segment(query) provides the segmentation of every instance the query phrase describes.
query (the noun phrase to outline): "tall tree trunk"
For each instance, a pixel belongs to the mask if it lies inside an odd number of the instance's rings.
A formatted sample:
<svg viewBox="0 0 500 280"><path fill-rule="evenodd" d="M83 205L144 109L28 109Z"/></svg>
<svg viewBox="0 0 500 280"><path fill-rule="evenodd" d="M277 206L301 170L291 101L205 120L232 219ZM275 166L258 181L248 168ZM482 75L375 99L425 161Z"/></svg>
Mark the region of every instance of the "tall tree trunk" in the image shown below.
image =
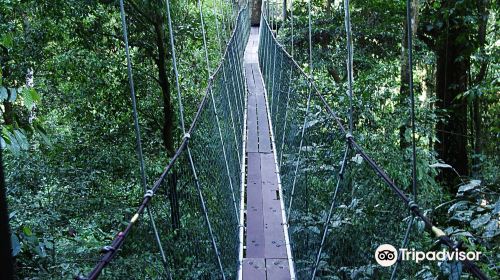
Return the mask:
<svg viewBox="0 0 500 280"><path fill-rule="evenodd" d="M409 66L408 57L408 33L406 17L403 24L404 28L402 39L402 45L400 77L399 105L401 109L409 109L409 104L409 73L408 64ZM404 150L410 145L406 140L405 135L409 125L408 117L405 117L405 122L399 127L400 149ZM412 0L412 33L416 35L418 23L418 12L419 0ZM405 116L409 116L409 114L405 114ZM403 111L408 112L408 110Z"/></svg>
<svg viewBox="0 0 500 280"><path fill-rule="evenodd" d="M283 8L282 12L283 20L283 24L286 21L287 17L287 0L283 0Z"/></svg>
<svg viewBox="0 0 500 280"><path fill-rule="evenodd" d="M158 58L156 62L158 70L159 83L162 91L163 109L163 129L162 134L164 146L170 158L175 153L173 135L174 123L174 113L171 99L170 84L167 73L167 53L166 49L163 23L160 18L156 22L155 26L156 40L158 51ZM178 198L177 181L175 172L172 172L167 181L168 189L169 189L168 194L171 211L171 222L173 230L178 230L180 227L180 208Z"/></svg>
<svg viewBox="0 0 500 280"><path fill-rule="evenodd" d="M480 49L480 53L483 58L483 60L480 66L479 73L473 81L474 85L478 85L485 79L488 65L488 59L485 58L486 55L485 50L487 25L489 16L489 8L490 0L477 0L477 7L479 16L478 41ZM482 152L482 126L481 103L481 96L475 94L473 101L473 117L472 121L474 132L474 146L473 144L474 154L472 164L472 176L479 176L481 168L480 156Z"/></svg>
<svg viewBox="0 0 500 280"><path fill-rule="evenodd" d="M9 224L9 217L7 204L6 191L6 186L4 182L3 168L2 153L2 149L0 149L0 279L10 280L14 278L14 265L12 256L11 237L10 229Z"/></svg>
<svg viewBox="0 0 500 280"><path fill-rule="evenodd" d="M444 36L440 35L440 38L436 40L437 69L436 76L436 91L437 95L436 108L442 112L446 112L446 116L438 122L436 126L437 142L435 148L439 158L452 166L462 176L469 174L469 167L467 151L467 102L465 98L459 98L459 95L465 92L468 87L468 71L470 67L470 45L463 42L463 37L467 38L468 27L464 26L462 21L456 18L463 18L467 13L467 8L461 8L454 11L448 21L444 21L447 25L444 31ZM443 169L437 178L454 194L456 191L456 187L459 180L454 172L449 169ZM452 1L443 1L443 8L450 8Z"/></svg>

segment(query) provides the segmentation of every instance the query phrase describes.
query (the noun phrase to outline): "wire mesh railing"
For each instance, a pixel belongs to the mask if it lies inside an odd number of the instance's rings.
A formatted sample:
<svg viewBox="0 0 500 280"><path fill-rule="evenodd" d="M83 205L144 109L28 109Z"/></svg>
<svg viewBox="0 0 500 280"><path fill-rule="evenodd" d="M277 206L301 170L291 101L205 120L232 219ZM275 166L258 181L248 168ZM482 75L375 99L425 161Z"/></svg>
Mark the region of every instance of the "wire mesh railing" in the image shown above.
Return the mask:
<svg viewBox="0 0 500 280"><path fill-rule="evenodd" d="M250 28L248 4L244 4L235 17L234 27L218 67L210 77L207 88L191 126L184 136L180 146L152 188L147 191L138 209L127 224L126 228L118 233L111 244L103 248L101 258L87 277L79 276L78 279L95 279L101 275L108 279L127 279L127 270L120 266L126 264L120 258L134 259L147 278L155 277L165 279L224 279L236 277L238 266L240 245L242 241L239 236L240 226L241 160L244 155L242 141L244 127L243 114L246 92L242 68L244 49L249 36ZM124 246L126 239L131 239L139 235L153 236L148 223L139 221L148 206L155 210L152 214L155 218L161 243L165 249L167 263L162 265L162 260L155 251L153 237L150 244L137 246L137 244L129 242ZM165 199L152 199L157 195L168 195L173 186L176 190L175 204L167 203ZM176 229L168 226L169 213L178 213L180 223Z"/></svg>
<svg viewBox="0 0 500 280"><path fill-rule="evenodd" d="M392 271L377 264L373 254L380 244L392 244L397 247L405 235L410 220L417 219L445 245L454 250L457 245L427 219L412 200L394 183L386 173L358 144L343 122L330 107L316 86L310 74L306 74L293 58L276 39L277 27L284 28L284 22L275 25L270 17L276 9L267 1L262 4L262 12L260 27L259 61L267 94L283 191L291 245L297 279L390 279ZM405 275L416 275L422 265L406 264L399 267ZM482 280L482 274L473 263L464 260L463 265L473 274ZM400 198L392 200L386 198L395 194Z"/></svg>

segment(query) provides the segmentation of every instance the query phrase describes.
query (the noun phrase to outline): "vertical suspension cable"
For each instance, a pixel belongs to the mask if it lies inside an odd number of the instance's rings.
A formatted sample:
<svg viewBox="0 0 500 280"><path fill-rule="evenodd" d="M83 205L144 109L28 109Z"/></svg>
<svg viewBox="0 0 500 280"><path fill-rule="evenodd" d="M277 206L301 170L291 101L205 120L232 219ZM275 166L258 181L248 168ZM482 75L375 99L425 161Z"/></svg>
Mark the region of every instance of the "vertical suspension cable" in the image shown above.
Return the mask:
<svg viewBox="0 0 500 280"><path fill-rule="evenodd" d="M128 39L128 35L125 12L123 0L120 0L120 13L122 25L125 47L126 56L127 62L127 70L130 89L130 93L132 104L133 115L137 149L137 154L140 165L141 182L143 187L144 192L147 192L147 186L145 170L145 166L140 133L140 128L138 118L137 106L136 99L135 89L132 70L132 66L129 47ZM165 252L161 243L161 241L152 212L150 206L148 206L147 209L148 214L154 234L157 245L159 249L162 260L162 264L169 279L173 279L169 269Z"/></svg>
<svg viewBox="0 0 500 280"><path fill-rule="evenodd" d="M293 60L294 57L294 29L293 12L293 0L290 0L291 9L290 11L290 15L291 33L291 52L290 54Z"/></svg>
<svg viewBox="0 0 500 280"><path fill-rule="evenodd" d="M219 23L217 15L217 10L216 1L214 0L213 3L213 9L215 14L214 15L216 28L216 32L218 40L219 45L219 51L221 57L223 55L223 51L222 46L223 45L221 36L220 32Z"/></svg>
<svg viewBox="0 0 500 280"><path fill-rule="evenodd" d="M286 211L287 216L286 223L289 223L291 209L292 209L296 183L298 172L301 156L301 154L303 143L306 127L310 106L310 103L312 92L310 89L309 92L306 107L306 111L305 113L303 125L301 133L301 138L296 162L295 163L294 177L293 179L288 210L289 211Z"/></svg>
<svg viewBox="0 0 500 280"><path fill-rule="evenodd" d="M414 199L414 202L417 203L417 193L416 160L416 138L415 115L415 103L413 83L413 57L412 50L413 46L412 37L412 15L411 0L407 0L407 6L406 4L407 14L407 27L408 39L407 43L408 53L408 63L409 85L409 91L411 103L411 112L410 112L412 132L412 187Z"/></svg>
<svg viewBox="0 0 500 280"><path fill-rule="evenodd" d="M235 210L236 219L239 224L239 213L235 194L228 162L227 155L225 147L221 129L214 96L213 95L212 84L210 81L210 70L207 44L203 17L202 8L200 0L198 0L198 4L200 12L200 18L202 25L203 40L208 73L209 83L209 92L212 102L218 128L220 140L221 142L224 160L232 196L232 198ZM224 82L226 89L226 94L228 99L228 103L230 102L228 92L225 73L224 66L222 66ZM230 112L231 116L231 120L233 124L233 131L236 139L236 134L234 126L234 122L232 118L232 113ZM231 111L231 105L229 105ZM239 158L239 152L238 155Z"/></svg>
<svg viewBox="0 0 500 280"><path fill-rule="evenodd" d="M218 3L219 8L219 12L221 16L221 23L222 35L224 36L223 39L224 42L227 43L226 41L227 31L227 24L226 20L224 2L223 4L222 0L214 0L214 8L217 3Z"/></svg>
<svg viewBox="0 0 500 280"><path fill-rule="evenodd" d="M308 0L308 31L309 51L309 74L310 76L309 87L310 92L311 90L313 75L313 67L312 48L312 33L311 6L311 1L313 0Z"/></svg>
<svg viewBox="0 0 500 280"><path fill-rule="evenodd" d="M199 9L200 19L202 31L202 36L203 40L204 50L206 62L207 67L208 77L210 77L211 73L208 51L207 44L206 33L205 29L204 20L201 2L200 0L197 0L197 4Z"/></svg>
<svg viewBox="0 0 500 280"><path fill-rule="evenodd" d="M412 50L413 46L412 37L412 13L411 0L407 0L406 3L407 46L408 51L407 55L408 63L407 65L408 69L408 74L410 102L410 118L411 122L412 134L412 157L411 161L412 165L412 183L413 203L417 203L417 188L416 165L416 143L415 114L415 104L413 84L413 59ZM412 216L408 224L403 240L401 248L406 248L407 244L409 240L409 235L410 231L415 219L415 217L412 212ZM392 271L391 276L391 280L395 279L398 267L399 267L401 256L400 252L398 255L398 260L395 265Z"/></svg>
<svg viewBox="0 0 500 280"><path fill-rule="evenodd" d="M273 60L272 67L272 85L270 86L271 96L270 100L269 101L269 109L272 116L273 111L274 95L275 84L276 68L276 59L277 45L275 41L274 43L274 51L272 57L272 62ZM275 7L275 5L273 5L272 12L273 10L272 14L274 15ZM276 36L277 38L277 33Z"/></svg>
<svg viewBox="0 0 500 280"><path fill-rule="evenodd" d="M339 189L344 179L344 173L348 162L347 160L350 147L349 145L346 145L344 154L341 166L338 175L337 182L332 199L327 217L325 221L322 236L321 242L317 253L311 276L311 280L314 280L321 258L322 251L328 234L328 228L330 223L334 208Z"/></svg>
<svg viewBox="0 0 500 280"><path fill-rule="evenodd" d="M400 248L407 248L407 246L409 239L409 234L415 219L415 216L412 215L409 222L408 223L407 229L406 229L404 237ZM392 271L390 280L391 280L395 279L397 271L398 268L401 261L401 251L398 250L398 258L396 262Z"/></svg>
<svg viewBox="0 0 500 280"><path fill-rule="evenodd" d="M281 148L279 158L279 170L281 170L281 166L283 161L283 153L285 142L286 129L288 116L290 97L290 95L292 91L292 79L294 78L292 74L293 74L293 63L290 67L289 84L288 90L287 93L287 99L286 103L284 120L282 136Z"/></svg>
<svg viewBox="0 0 500 280"><path fill-rule="evenodd" d="M179 105L180 120L183 133L184 134L186 133L184 119L183 107L180 89L179 80L179 76L177 67L176 56L174 41L174 37L173 33L171 17L170 12L170 5L169 0L166 0L166 5L167 15L169 34L171 48L172 58L173 67L177 94Z"/></svg>
<svg viewBox="0 0 500 280"><path fill-rule="evenodd" d="M227 279L226 278L222 264L221 258L220 257L220 253L218 249L214 234L208 214L208 212L203 194L201 188L192 156L189 146L186 149L188 156L189 162L194 178L196 187L200 201L201 206L205 221L207 224L207 226L211 240L212 248L213 248L217 263L223 280ZM209 83L209 88L211 85Z"/></svg>
<svg viewBox="0 0 500 280"><path fill-rule="evenodd" d="M349 6L349 0L344 0L345 20L345 24L347 40L347 64L348 84L349 106L349 133L352 134L353 132L353 81L354 83L353 74L353 58L352 37L351 24Z"/></svg>

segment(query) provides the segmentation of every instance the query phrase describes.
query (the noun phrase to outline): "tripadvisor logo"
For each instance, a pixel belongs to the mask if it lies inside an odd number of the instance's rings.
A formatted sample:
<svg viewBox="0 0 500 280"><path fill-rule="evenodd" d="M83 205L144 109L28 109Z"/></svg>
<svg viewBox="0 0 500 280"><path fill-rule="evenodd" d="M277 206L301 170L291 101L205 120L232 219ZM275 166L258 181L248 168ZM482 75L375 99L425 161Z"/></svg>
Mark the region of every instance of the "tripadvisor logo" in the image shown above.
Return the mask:
<svg viewBox="0 0 500 280"><path fill-rule="evenodd" d="M456 249L450 252L446 250L438 251L431 251L425 252L412 249L400 248L399 251L393 246L389 244L382 244L376 249L375 254L375 259L379 265L386 267L391 266L398 260L398 252L402 261L413 261L417 263L425 260L436 261L443 261L447 260L458 261L465 261L463 260L475 261L479 260L481 252L466 252L460 251Z"/></svg>

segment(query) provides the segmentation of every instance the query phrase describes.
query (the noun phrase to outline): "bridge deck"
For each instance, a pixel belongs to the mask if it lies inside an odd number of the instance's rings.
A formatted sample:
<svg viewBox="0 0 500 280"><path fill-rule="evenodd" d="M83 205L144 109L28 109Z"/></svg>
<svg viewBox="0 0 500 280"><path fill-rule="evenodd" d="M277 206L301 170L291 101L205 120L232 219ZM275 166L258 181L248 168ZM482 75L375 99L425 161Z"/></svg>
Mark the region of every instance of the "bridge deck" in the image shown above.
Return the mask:
<svg viewBox="0 0 500 280"><path fill-rule="evenodd" d="M245 51L245 73L248 90L247 111L247 144L246 153L247 157L246 198L246 227L245 252L242 271L243 280L274 279L272 280L293 279L290 271L291 257L287 249L289 242L285 231L284 222L283 204L280 198L280 188L271 136L267 109L266 96L263 81L258 62L258 46L259 34L258 28L252 28L248 44Z"/></svg>

